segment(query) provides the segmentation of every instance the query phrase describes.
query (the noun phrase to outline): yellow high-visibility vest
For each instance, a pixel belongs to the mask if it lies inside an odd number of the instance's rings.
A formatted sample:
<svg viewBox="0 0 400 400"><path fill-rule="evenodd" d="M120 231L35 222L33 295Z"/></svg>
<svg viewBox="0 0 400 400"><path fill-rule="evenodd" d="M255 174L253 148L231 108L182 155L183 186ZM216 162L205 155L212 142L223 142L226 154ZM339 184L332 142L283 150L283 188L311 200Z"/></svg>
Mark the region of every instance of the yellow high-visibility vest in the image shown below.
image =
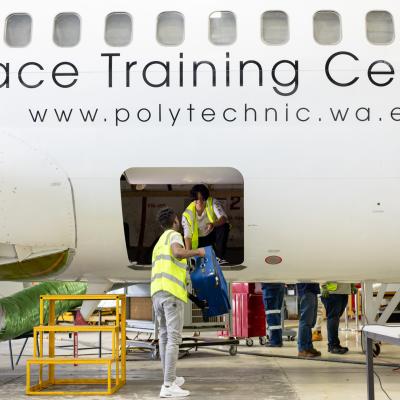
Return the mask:
<svg viewBox="0 0 400 400"><path fill-rule="evenodd" d="M326 285L327 290L330 292L335 292L337 290L338 286L337 282L327 282Z"/></svg>
<svg viewBox="0 0 400 400"><path fill-rule="evenodd" d="M151 297L158 291L165 291L170 293L182 301L187 302L186 272L187 266L185 259L181 260L174 257L172 253L171 244L171 238L173 234L181 234L174 230L170 229L163 233L153 250L152 259L151 288Z"/></svg>
<svg viewBox="0 0 400 400"><path fill-rule="evenodd" d="M192 234L192 249L198 249L199 235L197 217L196 209L194 200L186 209L183 214L187 221L189 225L190 230ZM213 208L213 197L208 197L206 204L205 210L208 218L211 223L214 223L217 219L216 215Z"/></svg>

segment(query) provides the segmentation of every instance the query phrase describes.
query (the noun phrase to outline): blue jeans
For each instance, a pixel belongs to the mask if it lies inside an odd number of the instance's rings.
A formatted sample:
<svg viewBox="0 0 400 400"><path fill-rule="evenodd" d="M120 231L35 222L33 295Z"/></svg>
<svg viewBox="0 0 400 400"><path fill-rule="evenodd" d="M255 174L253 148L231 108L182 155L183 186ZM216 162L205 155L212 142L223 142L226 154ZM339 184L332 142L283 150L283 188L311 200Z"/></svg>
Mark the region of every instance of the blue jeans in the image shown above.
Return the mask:
<svg viewBox="0 0 400 400"><path fill-rule="evenodd" d="M348 299L348 294L331 294L326 298L321 298L322 302L325 306L327 317L328 345L329 348L336 347L340 345L340 341L338 335L340 319L347 305Z"/></svg>
<svg viewBox="0 0 400 400"><path fill-rule="evenodd" d="M282 344L282 335L281 312L283 304L284 296L284 291L285 289L284 284L278 283L263 283L262 286L264 306L266 311L266 315L268 327L269 340L271 344L277 345Z"/></svg>
<svg viewBox="0 0 400 400"><path fill-rule="evenodd" d="M312 329L316 322L317 316L317 294L309 292L305 292L302 297L301 295L300 302L300 314L298 334L298 351L305 351L313 348L312 339Z"/></svg>

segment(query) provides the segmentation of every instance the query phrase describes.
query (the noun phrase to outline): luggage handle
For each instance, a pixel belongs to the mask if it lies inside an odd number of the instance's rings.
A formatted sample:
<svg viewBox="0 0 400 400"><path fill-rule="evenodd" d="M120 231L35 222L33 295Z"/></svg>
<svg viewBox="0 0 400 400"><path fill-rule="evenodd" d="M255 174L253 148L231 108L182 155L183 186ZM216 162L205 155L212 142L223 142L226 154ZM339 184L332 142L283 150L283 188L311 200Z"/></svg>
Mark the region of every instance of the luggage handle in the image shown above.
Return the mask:
<svg viewBox="0 0 400 400"><path fill-rule="evenodd" d="M202 310L207 310L208 308L208 302L205 300L201 300L196 296L193 294L189 292L188 293L188 298L198 307Z"/></svg>

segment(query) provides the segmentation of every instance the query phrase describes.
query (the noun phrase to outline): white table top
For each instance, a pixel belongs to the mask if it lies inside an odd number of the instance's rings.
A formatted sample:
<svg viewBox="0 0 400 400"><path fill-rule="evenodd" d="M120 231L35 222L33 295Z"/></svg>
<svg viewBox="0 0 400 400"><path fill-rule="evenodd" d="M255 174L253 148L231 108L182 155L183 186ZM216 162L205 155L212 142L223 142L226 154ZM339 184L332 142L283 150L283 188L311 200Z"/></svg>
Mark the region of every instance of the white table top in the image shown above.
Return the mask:
<svg viewBox="0 0 400 400"><path fill-rule="evenodd" d="M363 328L363 332L375 334L384 336L396 339L400 339L400 325L393 326L371 325L367 325Z"/></svg>

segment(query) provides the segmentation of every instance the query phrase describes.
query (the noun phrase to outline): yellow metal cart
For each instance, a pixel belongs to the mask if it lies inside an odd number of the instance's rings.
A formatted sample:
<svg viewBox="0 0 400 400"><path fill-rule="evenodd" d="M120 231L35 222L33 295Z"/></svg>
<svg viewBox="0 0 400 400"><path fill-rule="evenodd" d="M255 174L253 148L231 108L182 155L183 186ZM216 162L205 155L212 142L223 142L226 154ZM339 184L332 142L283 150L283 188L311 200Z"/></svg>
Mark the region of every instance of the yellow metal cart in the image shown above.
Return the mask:
<svg viewBox="0 0 400 400"><path fill-rule="evenodd" d="M126 383L126 296L120 295L45 295L40 297L40 325L34 328L34 353L33 358L27 361L26 380L26 394L31 395L109 395L114 393ZM64 326L56 324L56 301L69 301L70 300L114 300L116 304L116 320L114 325L108 326ZM111 332L112 340L112 350L111 357L105 358L75 358L57 357L55 353L55 339L56 333L69 332L101 332ZM107 378L74 378L64 379L56 377L55 370L55 365L105 365L107 369ZM52 390L54 385L104 385L106 389L99 391L70 391ZM31 369L35 364L40 368L37 382L32 385ZM48 301L48 323L45 325L45 305ZM45 333L48 333L48 351L45 357ZM47 365L47 375L45 378L44 369ZM39 338L39 348L37 348L37 338Z"/></svg>

